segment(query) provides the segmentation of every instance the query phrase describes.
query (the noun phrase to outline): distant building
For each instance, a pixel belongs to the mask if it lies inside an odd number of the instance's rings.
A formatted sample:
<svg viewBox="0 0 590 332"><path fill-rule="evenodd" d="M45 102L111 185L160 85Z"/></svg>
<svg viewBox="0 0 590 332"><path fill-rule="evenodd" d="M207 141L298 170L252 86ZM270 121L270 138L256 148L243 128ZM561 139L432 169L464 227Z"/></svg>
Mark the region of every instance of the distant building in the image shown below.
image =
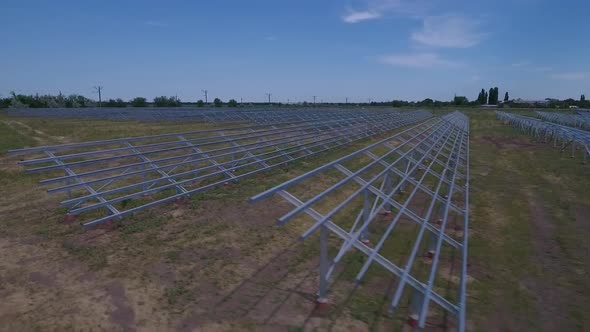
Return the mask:
<svg viewBox="0 0 590 332"><path fill-rule="evenodd" d="M548 100L526 100L519 98L515 99L511 102L518 104L527 104L531 106L538 105L548 105L550 101Z"/></svg>

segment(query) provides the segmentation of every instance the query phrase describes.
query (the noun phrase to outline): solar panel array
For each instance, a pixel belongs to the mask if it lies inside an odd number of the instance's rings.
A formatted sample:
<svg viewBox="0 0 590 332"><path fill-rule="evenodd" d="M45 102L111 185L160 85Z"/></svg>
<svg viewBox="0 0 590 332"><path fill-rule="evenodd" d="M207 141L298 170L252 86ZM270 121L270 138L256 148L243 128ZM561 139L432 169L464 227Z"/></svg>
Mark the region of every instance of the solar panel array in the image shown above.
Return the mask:
<svg viewBox="0 0 590 332"><path fill-rule="evenodd" d="M461 113L456 112L442 117L432 118L418 125L321 166L251 198L252 203L277 194L295 207L277 221L282 225L301 215L309 217L312 225L301 235L305 239L318 230L320 234L320 279L319 302L325 301L333 272L353 248L366 258L356 277L358 283L366 277L369 266L378 265L397 277L398 282L390 303L390 311L400 307L406 288L411 291L404 296L410 301L408 318L420 328L425 328L431 302L456 317L456 330L465 331L469 204L469 119ZM328 254L328 234L333 234L340 242L340 248L332 258ZM391 249L391 243L411 243L411 247L401 253ZM447 288L449 278L457 278L459 284L452 291Z"/></svg>

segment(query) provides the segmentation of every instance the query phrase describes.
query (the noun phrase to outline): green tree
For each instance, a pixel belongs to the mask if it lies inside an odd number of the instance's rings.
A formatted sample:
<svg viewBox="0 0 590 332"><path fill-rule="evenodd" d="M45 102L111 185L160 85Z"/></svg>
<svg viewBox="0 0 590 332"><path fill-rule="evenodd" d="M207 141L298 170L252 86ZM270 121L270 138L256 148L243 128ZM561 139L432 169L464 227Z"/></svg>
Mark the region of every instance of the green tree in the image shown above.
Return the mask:
<svg viewBox="0 0 590 332"><path fill-rule="evenodd" d="M131 106L134 107L146 107L147 105L147 103L146 98L142 97L136 97L130 101Z"/></svg>
<svg viewBox="0 0 590 332"><path fill-rule="evenodd" d="M162 96L154 98L154 103L156 107L177 107L181 106L181 101L176 97L171 97Z"/></svg>
<svg viewBox="0 0 590 332"><path fill-rule="evenodd" d="M583 93L580 98L581 103L582 102L586 101L585 95Z"/></svg>
<svg viewBox="0 0 590 332"><path fill-rule="evenodd" d="M468 105L469 103L469 101L467 97L463 96L455 96L453 101L455 105L459 106L464 105Z"/></svg>
<svg viewBox="0 0 590 332"><path fill-rule="evenodd" d="M213 104L214 102L214 106L217 107L221 107L223 103L222 102L219 98L215 98Z"/></svg>
<svg viewBox="0 0 590 332"><path fill-rule="evenodd" d="M11 104L11 98L0 98L0 108L8 108Z"/></svg>
<svg viewBox="0 0 590 332"><path fill-rule="evenodd" d="M406 101L402 100L393 100L392 102L392 106L395 107L402 107L407 106L410 104Z"/></svg>
<svg viewBox="0 0 590 332"><path fill-rule="evenodd" d="M199 99L196 104L198 108L199 107L203 107L204 105L204 101L200 99Z"/></svg>
<svg viewBox="0 0 590 332"><path fill-rule="evenodd" d="M419 106L425 106L429 107L433 106L434 102L435 101L430 98L427 98L418 103Z"/></svg>
<svg viewBox="0 0 590 332"><path fill-rule="evenodd" d="M499 98L499 91L498 87L495 87L493 88L494 92L494 97L493 104L496 105L498 104Z"/></svg>
<svg viewBox="0 0 590 332"><path fill-rule="evenodd" d="M482 88L479 94L478 93L477 103L482 104L482 105L487 103L487 95L485 89Z"/></svg>
<svg viewBox="0 0 590 332"><path fill-rule="evenodd" d="M238 102L234 99L230 99L228 102L228 106L231 107L236 107L238 106Z"/></svg>
<svg viewBox="0 0 590 332"><path fill-rule="evenodd" d="M509 96L508 92L505 92L504 101L504 102L508 102L509 100Z"/></svg>
<svg viewBox="0 0 590 332"><path fill-rule="evenodd" d="M157 107L164 107L168 106L168 98L164 96L159 96L161 97L155 97L153 100L154 105Z"/></svg>
<svg viewBox="0 0 590 332"><path fill-rule="evenodd" d="M121 99L119 98L115 100L114 99L110 99L107 101L102 104L106 107L126 107L127 105L127 103Z"/></svg>

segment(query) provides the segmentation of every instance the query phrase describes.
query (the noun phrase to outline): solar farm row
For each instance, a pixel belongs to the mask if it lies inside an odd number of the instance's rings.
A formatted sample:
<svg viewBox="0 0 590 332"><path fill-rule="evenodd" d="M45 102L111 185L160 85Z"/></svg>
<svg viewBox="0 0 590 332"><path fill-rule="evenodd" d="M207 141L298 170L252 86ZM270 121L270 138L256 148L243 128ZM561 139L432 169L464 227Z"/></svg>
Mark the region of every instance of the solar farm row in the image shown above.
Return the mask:
<svg viewBox="0 0 590 332"><path fill-rule="evenodd" d="M378 265L397 277L398 281L389 306L390 312L399 307L405 290L410 287L408 320L420 328L425 328L431 301L455 317L458 331L465 331L467 261L469 210L469 119L461 113L456 112L442 117L432 118L418 125L312 170L251 198L255 202L277 194L295 207L278 220L280 225L303 213L312 220L312 225L302 235L303 240L315 232L320 232L320 276L319 299L325 301L331 277L337 265L343 263L343 257L354 249L366 257L356 277L356 282L361 282L372 264ZM453 295L442 294L439 290L448 288L441 275L452 263L456 266L458 285ZM330 233L340 240L340 248L332 258L328 254L328 237ZM398 253L387 246L396 241L412 243L410 250ZM339 177L321 187L317 185L335 172L340 173ZM354 208L361 206L360 212Z"/></svg>
<svg viewBox="0 0 590 332"><path fill-rule="evenodd" d="M584 164L590 154L590 131L588 131L530 117L504 112L500 111L496 111L496 115L498 119L518 129L522 132L532 136L539 141L550 143L555 147L559 146L562 153L569 149L571 157L574 158L576 154L582 154Z"/></svg>
<svg viewBox="0 0 590 332"><path fill-rule="evenodd" d="M68 208L68 218L85 214L89 218L83 221L85 227L124 217L140 210L178 199L286 164L305 157L337 148L352 142L386 132L421 121L432 115L424 110L403 113L391 112L376 112L363 117L339 120L322 120L276 126L272 125L201 131L40 147L8 151L12 154L26 155L28 159L20 162L26 169L27 173L46 173L48 178L41 181L41 185L50 185L49 193L66 192L69 197L61 203ZM137 200L131 209L127 203L131 200Z"/></svg>
<svg viewBox="0 0 590 332"><path fill-rule="evenodd" d="M285 123L301 121L329 120L368 116L372 115L376 111L360 109L314 108L262 108L258 109L246 108L60 108L38 109L24 108L22 109L11 109L7 111L9 115L26 117L67 118L109 120L164 121L188 121L218 123L248 122L258 124ZM382 113L398 113L394 110L387 110Z"/></svg>

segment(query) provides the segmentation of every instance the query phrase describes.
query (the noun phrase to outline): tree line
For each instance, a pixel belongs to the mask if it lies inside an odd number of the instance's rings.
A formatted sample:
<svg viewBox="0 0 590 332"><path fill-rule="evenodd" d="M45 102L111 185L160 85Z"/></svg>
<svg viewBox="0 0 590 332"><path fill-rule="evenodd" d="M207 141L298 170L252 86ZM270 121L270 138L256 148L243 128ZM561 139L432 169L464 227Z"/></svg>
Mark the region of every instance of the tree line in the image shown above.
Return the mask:
<svg viewBox="0 0 590 332"><path fill-rule="evenodd" d="M182 102L177 96L159 96L150 101L143 97L136 97L127 101L120 98L107 100L100 103L95 100L77 94L65 95L61 94L55 95L28 95L11 93L9 98L0 98L0 108L67 108L104 107L177 107L191 105L199 107L210 106L202 100L190 103ZM405 107L428 107L432 108L456 106L469 107L475 107L483 105L498 105L500 93L498 87L493 87L488 90L482 89L478 94L477 98L471 101L465 96L455 96L451 101L442 101L429 98L419 101L394 100L381 102L359 103L322 103L316 104L307 102L299 103L300 106L382 106ZM584 108L590 108L590 101L582 94L578 101L571 98L563 100L549 98L539 101L525 101L518 99L510 99L509 94L506 90L502 103L511 107L566 108L572 106ZM224 103L220 98L215 98L211 106L218 107L226 106L235 107L240 105L234 98ZM247 103L251 105L263 105L268 103ZM276 106L281 106L281 103L272 103Z"/></svg>
<svg viewBox="0 0 590 332"><path fill-rule="evenodd" d="M136 97L130 100L126 101L120 98L107 100L99 102L95 100L77 94L65 95L60 93L57 95L41 95L37 94L33 95L18 94L11 92L9 98L0 98L0 108L75 108L98 107L146 107L150 106L159 107L182 107L184 103L176 96L166 97L168 96L161 96L155 97L150 103L145 97ZM219 98L215 98L213 102L213 106L220 107L224 105L231 107L238 107L238 102L234 99L230 99L226 104ZM206 103L202 100L197 100L196 107L204 107Z"/></svg>

